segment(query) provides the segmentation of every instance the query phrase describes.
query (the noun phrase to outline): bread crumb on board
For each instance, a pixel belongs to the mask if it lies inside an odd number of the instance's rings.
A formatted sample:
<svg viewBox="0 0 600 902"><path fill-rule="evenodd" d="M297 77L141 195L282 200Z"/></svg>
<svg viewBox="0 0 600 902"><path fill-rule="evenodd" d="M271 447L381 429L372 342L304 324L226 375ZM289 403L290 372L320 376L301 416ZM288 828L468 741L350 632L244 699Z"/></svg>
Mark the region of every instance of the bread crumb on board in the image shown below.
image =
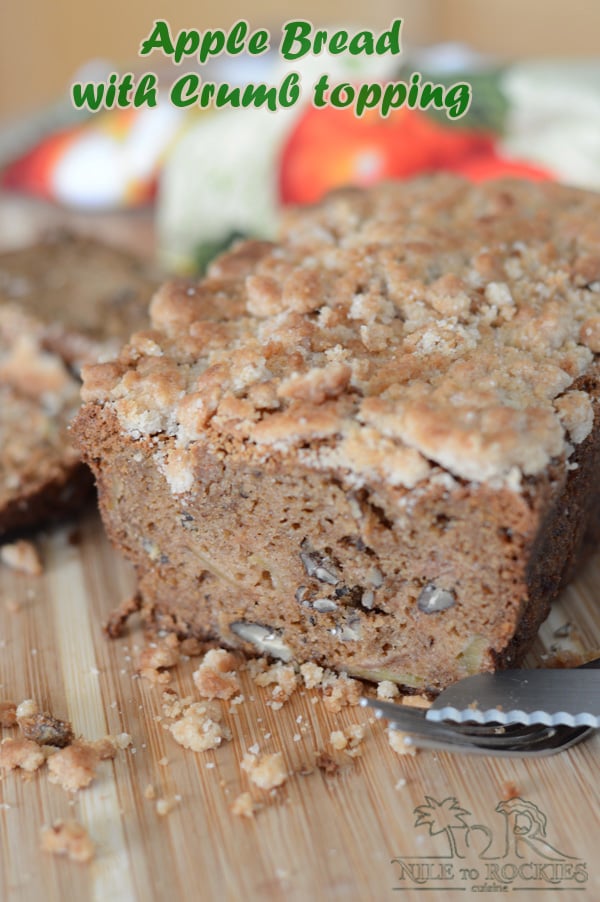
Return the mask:
<svg viewBox="0 0 600 902"><path fill-rule="evenodd" d="M290 698L298 687L299 683L294 667L291 665L280 662L275 662L269 666L263 671L256 674L254 678L255 684L264 688L273 685L272 698L276 701L283 702Z"/></svg>
<svg viewBox="0 0 600 902"><path fill-rule="evenodd" d="M6 738L0 744L0 770L7 771L14 770L18 768L29 773L36 771L45 762L46 757L38 744L31 740L19 737L20 738Z"/></svg>
<svg viewBox="0 0 600 902"><path fill-rule="evenodd" d="M332 731L330 735L330 742L333 748L337 751L344 751L349 757L357 757L361 755L363 750L359 747L365 737L366 727L361 724L352 724L340 730Z"/></svg>
<svg viewBox="0 0 600 902"><path fill-rule="evenodd" d="M17 725L17 718L16 711L17 707L14 702L4 701L0 703L0 727L9 728Z"/></svg>
<svg viewBox="0 0 600 902"><path fill-rule="evenodd" d="M66 855L70 860L83 863L89 862L94 856L95 850L94 844L85 828L75 820L56 820L51 826L42 828L41 837L41 850L57 855Z"/></svg>
<svg viewBox="0 0 600 902"><path fill-rule="evenodd" d="M326 709L332 713L339 713L343 707L350 706L357 706L360 702L363 687L359 681L346 676L346 674L332 674L323 679L323 703Z"/></svg>
<svg viewBox="0 0 600 902"><path fill-rule="evenodd" d="M175 741L184 747L196 751L204 751L216 748L225 740L231 740L231 733L228 727L222 723L222 711L214 702L193 702L187 706L177 720L168 727Z"/></svg>
<svg viewBox="0 0 600 902"><path fill-rule="evenodd" d="M244 755L241 764L241 768L248 773L251 782L262 789L269 790L282 785L288 779L288 774L281 751L260 756L249 752Z"/></svg>
<svg viewBox="0 0 600 902"><path fill-rule="evenodd" d="M32 699L25 699L16 707L16 716L18 720L33 716L39 712L39 705Z"/></svg>
<svg viewBox="0 0 600 902"><path fill-rule="evenodd" d="M300 666L300 673L304 681L305 687L309 689L317 688L321 683L324 673L324 669L312 662L306 662Z"/></svg>
<svg viewBox="0 0 600 902"><path fill-rule="evenodd" d="M171 799L160 798L156 800L155 808L156 812L160 817L165 816L173 810L177 805L180 800L176 797Z"/></svg>
<svg viewBox="0 0 600 902"><path fill-rule="evenodd" d="M220 648L215 648L208 651L205 655L199 667L193 674L193 680L201 696L210 699L229 699L241 693L241 688L236 672L238 665L238 661L232 653Z"/></svg>
<svg viewBox="0 0 600 902"><path fill-rule="evenodd" d="M33 576L40 576L43 572L43 565L38 551L36 547L32 542L25 540L17 540L16 542L3 544L0 548L0 561L14 570Z"/></svg>
<svg viewBox="0 0 600 902"><path fill-rule="evenodd" d="M315 764L318 769L324 772L326 776L334 776L338 773L340 769L339 765L332 756L323 751L319 751L315 759Z"/></svg>
<svg viewBox="0 0 600 902"><path fill-rule="evenodd" d="M49 781L60 785L65 791L74 792L86 787L91 783L95 776L95 769L99 758L96 752L90 745L72 744L52 755L48 761Z"/></svg>
<svg viewBox="0 0 600 902"><path fill-rule="evenodd" d="M416 756L416 747L405 744L405 737L410 734L388 727L387 730L389 745L398 755L405 755Z"/></svg>
<svg viewBox="0 0 600 902"><path fill-rule="evenodd" d="M138 673L153 684L165 684L170 682L171 677L168 671L177 665L180 659L179 642L175 633L170 633L164 638L152 643L142 650L138 658Z"/></svg>
<svg viewBox="0 0 600 902"><path fill-rule="evenodd" d="M241 817L250 818L254 817L255 811L255 806L251 794L246 791L237 796L230 808L231 812L234 816Z"/></svg>
<svg viewBox="0 0 600 902"><path fill-rule="evenodd" d="M132 744L132 738L130 734L125 732L122 732L113 737L111 737L114 743L116 748L122 750L129 748Z"/></svg>

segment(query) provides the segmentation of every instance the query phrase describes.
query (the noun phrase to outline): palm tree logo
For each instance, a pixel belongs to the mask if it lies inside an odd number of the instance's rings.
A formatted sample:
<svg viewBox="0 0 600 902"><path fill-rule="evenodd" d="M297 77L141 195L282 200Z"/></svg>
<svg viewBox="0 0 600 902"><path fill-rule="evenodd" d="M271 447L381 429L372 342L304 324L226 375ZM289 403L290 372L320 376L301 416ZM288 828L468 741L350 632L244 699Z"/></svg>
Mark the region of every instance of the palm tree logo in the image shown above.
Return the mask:
<svg viewBox="0 0 600 902"><path fill-rule="evenodd" d="M465 831L469 828L464 818L471 815L470 811L461 807L455 797L448 797L439 802L431 796L425 796L426 803L415 808L413 812L417 815L414 826L421 826L425 825L429 827L429 834L433 836L445 832L449 846L449 858L462 858L466 857L459 852L455 831L460 830Z"/></svg>

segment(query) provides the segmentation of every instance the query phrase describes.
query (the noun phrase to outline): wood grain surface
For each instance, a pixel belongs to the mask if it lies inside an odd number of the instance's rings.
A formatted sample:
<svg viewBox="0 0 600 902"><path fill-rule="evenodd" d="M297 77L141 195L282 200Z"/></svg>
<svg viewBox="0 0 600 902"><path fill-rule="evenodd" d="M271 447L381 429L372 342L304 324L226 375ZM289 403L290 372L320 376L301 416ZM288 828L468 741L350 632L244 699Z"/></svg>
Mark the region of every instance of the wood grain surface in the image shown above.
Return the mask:
<svg viewBox="0 0 600 902"><path fill-rule="evenodd" d="M484 892L496 899L495 884L524 898L599 899L600 865L597 852L600 736L557 756L533 761L462 757L423 751L414 756L399 756L390 748L383 725L361 708L346 708L336 716L327 711L317 690L296 692L279 711L267 705L271 693L244 677L245 702L225 715L234 739L213 752L197 753L181 748L155 717L161 714L161 689L136 676L135 655L146 644L139 625L119 640L107 640L100 627L113 607L133 589L129 567L110 549L94 510L78 525L51 530L37 540L44 560L44 574L34 578L0 567L0 701L33 697L55 714L71 719L76 731L90 740L125 731L133 736L133 747L100 765L96 781L73 797L49 782L44 770L28 778L11 772L0 782L1 900L95 900L238 899L310 900L448 899L448 892ZM529 663L555 645L586 653L600 647L600 555L596 555L554 606ZM40 851L40 828L58 818L76 817L89 831L97 847L95 860L85 866ZM251 787L239 761L255 742L262 752L282 751L290 776L285 785L271 793ZM367 725L360 758L330 749L330 731L357 722ZM250 789L260 808L252 820L233 816L229 807L240 792ZM191 675L199 660L192 658L175 668L172 686L183 695L195 693ZM319 750L331 753L341 768L330 777L314 765ZM426 813L448 797L467 812L460 817L440 811L431 818ZM148 784L174 807L165 817L156 813L156 801L144 797ZM495 807L513 794L530 803L508 816ZM567 638L553 635L566 621L573 625ZM425 821L417 826L418 806L425 806ZM537 807L537 827L526 815Z"/></svg>

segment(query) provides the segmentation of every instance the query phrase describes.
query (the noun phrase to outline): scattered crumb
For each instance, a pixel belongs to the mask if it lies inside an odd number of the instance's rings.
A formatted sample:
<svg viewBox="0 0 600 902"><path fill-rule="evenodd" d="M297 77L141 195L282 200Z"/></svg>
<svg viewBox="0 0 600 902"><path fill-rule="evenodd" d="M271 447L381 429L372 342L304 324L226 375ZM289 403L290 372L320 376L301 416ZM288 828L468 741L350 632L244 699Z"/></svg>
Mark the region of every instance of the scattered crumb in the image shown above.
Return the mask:
<svg viewBox="0 0 600 902"><path fill-rule="evenodd" d="M138 674L154 684L163 684L170 681L170 675L166 672L180 661L179 641L175 633L170 633L163 639L153 642L140 653L137 665Z"/></svg>
<svg viewBox="0 0 600 902"><path fill-rule="evenodd" d="M327 775L325 776L333 776L337 774L339 770L339 766L333 758L324 751L320 751L317 755L315 761L315 765Z"/></svg>
<svg viewBox="0 0 600 902"><path fill-rule="evenodd" d="M202 697L212 699L216 698L227 699L240 693L241 689L236 672L238 661L232 653L223 649L217 648L208 650L200 666L193 674L193 680Z"/></svg>
<svg viewBox="0 0 600 902"><path fill-rule="evenodd" d="M198 656L203 653L204 647L198 639L191 637L181 640L180 647L180 654L192 657Z"/></svg>
<svg viewBox="0 0 600 902"><path fill-rule="evenodd" d="M43 568L40 556L38 550L32 542L24 540L19 540L13 543L9 543L5 544L0 547L0 561L15 570L25 573L29 575L38 576L42 574Z"/></svg>
<svg viewBox="0 0 600 902"><path fill-rule="evenodd" d="M348 756L353 757L360 756L362 752L359 746L364 737L365 729L364 725L353 724L342 730L332 731L330 735L330 741L333 748L338 751L345 751Z"/></svg>
<svg viewBox="0 0 600 902"><path fill-rule="evenodd" d="M178 800L174 798L168 800L163 798L159 798L156 802L155 808L158 815L161 816L165 816L177 806Z"/></svg>
<svg viewBox="0 0 600 902"><path fill-rule="evenodd" d="M248 792L243 792L235 799L230 809L233 815L241 817L252 818L255 812L255 809L251 794Z"/></svg>
<svg viewBox="0 0 600 902"><path fill-rule="evenodd" d="M154 786L148 783L144 790L144 797L149 800L153 800L156 796L156 792Z"/></svg>
<svg viewBox="0 0 600 902"><path fill-rule="evenodd" d="M15 726L17 722L16 709L16 704L13 702L4 701L6 702L0 702L0 727L8 728Z"/></svg>
<svg viewBox="0 0 600 902"><path fill-rule="evenodd" d="M391 681L385 680L378 683L377 688L377 698L383 700L392 700L399 697L400 693L397 685Z"/></svg>
<svg viewBox="0 0 600 902"><path fill-rule="evenodd" d="M350 678L345 674L338 675L333 673L327 674L323 682L323 702L327 710L333 713L339 713L342 707L349 706L355 706L359 704L362 692L362 685L358 680Z"/></svg>
<svg viewBox="0 0 600 902"><path fill-rule="evenodd" d="M98 758L95 750L88 745L75 743L53 754L48 761L49 781L58 784L66 791L74 792L86 787L91 783L95 775L95 768Z"/></svg>
<svg viewBox="0 0 600 902"><path fill-rule="evenodd" d="M32 699L25 699L16 707L16 716L18 720L33 716L39 712L39 705Z"/></svg>
<svg viewBox="0 0 600 902"><path fill-rule="evenodd" d="M162 695L162 708L165 715L171 718L177 718L182 716L187 708L193 703L194 699L192 696L187 696L181 699L173 689L166 689Z"/></svg>
<svg viewBox="0 0 600 902"><path fill-rule="evenodd" d="M246 663L246 669L253 680L261 673L267 670L269 666L269 663L265 657L260 657L256 658L249 658Z"/></svg>
<svg viewBox="0 0 600 902"><path fill-rule="evenodd" d="M169 759L165 756L160 759L159 758L158 764L163 767L167 767L169 763Z"/></svg>
<svg viewBox="0 0 600 902"><path fill-rule="evenodd" d="M330 734L330 743L334 749L338 751L343 750L348 746L348 740L343 731L332 731Z"/></svg>
<svg viewBox="0 0 600 902"><path fill-rule="evenodd" d="M395 790L399 790L403 788L407 785L407 781L405 778L401 778L396 782L395 786Z"/></svg>
<svg viewBox="0 0 600 902"><path fill-rule="evenodd" d="M517 785L512 781L507 781L502 784L502 800L507 801L520 797L521 792Z"/></svg>
<svg viewBox="0 0 600 902"><path fill-rule="evenodd" d="M271 685L275 686L271 695L276 702L270 706L276 710L282 706L283 702L287 700L298 687L298 679L295 670L293 666L278 661L272 664L265 670L255 676L254 680L257 685L264 688Z"/></svg>
<svg viewBox="0 0 600 902"><path fill-rule="evenodd" d="M193 703L189 705L181 717L168 727L175 741L184 747L196 751L203 751L216 748L221 745L222 741L231 739L231 733L228 727L221 723L222 712L214 703L207 702L203 703Z"/></svg>
<svg viewBox="0 0 600 902"><path fill-rule="evenodd" d="M86 863L94 857L94 845L86 829L76 821L72 820L64 821L58 820L50 827L43 828L41 836L41 847L43 851L58 855L66 854L70 860Z"/></svg>
<svg viewBox="0 0 600 902"><path fill-rule="evenodd" d="M316 688L320 685L324 674L324 669L312 662L306 662L300 666L300 672L303 679L305 687L309 689Z"/></svg>
<svg viewBox="0 0 600 902"><path fill-rule="evenodd" d="M399 755L407 755L416 756L416 748L405 744L404 739L407 734L401 731L395 730L388 728L387 732L390 747Z"/></svg>
<svg viewBox="0 0 600 902"><path fill-rule="evenodd" d="M283 760L283 756L281 752L277 752L270 754L266 754L261 757L248 753L243 758L241 764L242 769L247 772L251 781L260 788L267 790L280 786L287 780L288 774Z"/></svg>
<svg viewBox="0 0 600 902"><path fill-rule="evenodd" d="M130 734L124 732L112 737L113 742L116 748L123 750L129 748L132 744L132 738Z"/></svg>
<svg viewBox="0 0 600 902"><path fill-rule="evenodd" d="M0 770L10 771L19 768L27 772L34 772L43 764L46 759L44 753L37 744L31 740L24 738L6 738L0 744Z"/></svg>
<svg viewBox="0 0 600 902"><path fill-rule="evenodd" d="M73 740L74 736L71 724L67 721L60 720L47 712L40 712L25 716L17 715L19 726L24 737L33 741L40 745L47 745L62 748L69 745ZM22 705L18 708L22 710Z"/></svg>
<svg viewBox="0 0 600 902"><path fill-rule="evenodd" d="M99 760L111 760L115 758L117 748L114 737L108 736L101 739L88 742L79 741L80 745L89 747L95 754Z"/></svg>

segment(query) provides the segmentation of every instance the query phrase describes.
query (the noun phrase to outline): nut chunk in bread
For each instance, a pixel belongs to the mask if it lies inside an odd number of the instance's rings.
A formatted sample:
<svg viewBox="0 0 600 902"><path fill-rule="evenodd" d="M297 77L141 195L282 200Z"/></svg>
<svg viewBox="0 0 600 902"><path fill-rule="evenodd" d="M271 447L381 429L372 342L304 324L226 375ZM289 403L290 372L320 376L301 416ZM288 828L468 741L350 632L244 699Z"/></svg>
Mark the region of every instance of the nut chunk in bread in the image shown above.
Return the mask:
<svg viewBox="0 0 600 902"><path fill-rule="evenodd" d="M102 515L111 538L136 565L144 613L163 628L295 662L312 661L352 674L431 693L467 674L514 664L528 647L575 558L598 503L600 300L600 196L556 185L506 181L474 186L451 176L434 177L333 194L319 206L289 213L278 244L243 243L213 263L204 282L165 285L151 301L152 329L133 336L116 361L84 371L84 405L75 426L81 448L97 477Z"/></svg>

